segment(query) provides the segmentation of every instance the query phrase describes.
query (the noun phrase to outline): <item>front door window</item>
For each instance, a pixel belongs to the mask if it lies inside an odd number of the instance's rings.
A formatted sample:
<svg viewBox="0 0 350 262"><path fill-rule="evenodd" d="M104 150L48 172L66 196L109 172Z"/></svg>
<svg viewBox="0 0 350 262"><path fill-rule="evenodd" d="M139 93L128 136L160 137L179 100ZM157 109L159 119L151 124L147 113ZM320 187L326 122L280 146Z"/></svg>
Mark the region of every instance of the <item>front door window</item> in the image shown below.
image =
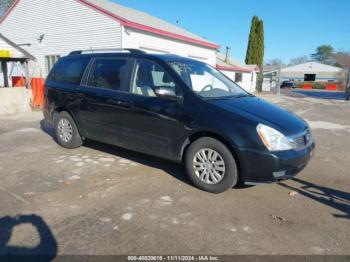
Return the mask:
<svg viewBox="0 0 350 262"><path fill-rule="evenodd" d="M174 81L170 75L159 65L151 61L143 60L138 60L136 66L135 76L132 84L131 93L148 97L156 97L155 90L162 88L167 88L174 89L175 93L179 91L176 90L176 85Z"/></svg>

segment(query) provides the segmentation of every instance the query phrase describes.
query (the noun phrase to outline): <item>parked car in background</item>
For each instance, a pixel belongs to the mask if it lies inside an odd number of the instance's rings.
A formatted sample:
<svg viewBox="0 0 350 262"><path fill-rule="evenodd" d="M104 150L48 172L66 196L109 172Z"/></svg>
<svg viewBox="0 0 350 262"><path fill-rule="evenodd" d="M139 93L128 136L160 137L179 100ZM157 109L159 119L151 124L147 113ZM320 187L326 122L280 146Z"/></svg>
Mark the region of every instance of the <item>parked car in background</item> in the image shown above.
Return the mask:
<svg viewBox="0 0 350 262"><path fill-rule="evenodd" d="M167 159L184 163L189 177L194 184L204 190L216 193L222 192L234 186L240 181L248 184L269 183L291 178L303 169L311 158L315 145L308 124L297 116L248 93L214 68L202 62L174 55L151 55L138 50L129 50L107 53L87 53L76 51L58 61L50 73L45 84L45 98L44 115L47 121L53 125L56 140L61 146L72 149L81 146L87 138Z"/></svg>
<svg viewBox="0 0 350 262"><path fill-rule="evenodd" d="M292 81L283 81L280 87L282 89L286 88L290 88L294 89L295 87L294 82Z"/></svg>

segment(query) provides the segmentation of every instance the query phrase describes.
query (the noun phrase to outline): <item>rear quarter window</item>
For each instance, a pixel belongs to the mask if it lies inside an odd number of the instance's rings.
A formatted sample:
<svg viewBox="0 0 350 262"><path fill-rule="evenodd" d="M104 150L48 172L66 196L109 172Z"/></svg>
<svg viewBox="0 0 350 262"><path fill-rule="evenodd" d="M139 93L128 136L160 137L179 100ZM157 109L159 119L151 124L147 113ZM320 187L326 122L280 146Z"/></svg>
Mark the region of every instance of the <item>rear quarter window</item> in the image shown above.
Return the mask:
<svg viewBox="0 0 350 262"><path fill-rule="evenodd" d="M79 84L84 73L86 67L89 62L90 58L86 57L82 57L80 58L67 58L59 60L50 73L48 77L48 80L53 81L64 83L73 84Z"/></svg>

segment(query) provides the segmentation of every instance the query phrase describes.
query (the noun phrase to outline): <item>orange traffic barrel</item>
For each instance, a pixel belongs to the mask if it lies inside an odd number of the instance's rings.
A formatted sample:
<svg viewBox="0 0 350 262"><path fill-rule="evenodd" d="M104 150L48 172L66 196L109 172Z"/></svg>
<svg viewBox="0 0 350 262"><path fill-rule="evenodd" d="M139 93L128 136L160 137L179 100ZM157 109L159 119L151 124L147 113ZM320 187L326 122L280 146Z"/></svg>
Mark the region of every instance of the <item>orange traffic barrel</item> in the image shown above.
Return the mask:
<svg viewBox="0 0 350 262"><path fill-rule="evenodd" d="M25 85L25 77L21 76L13 76L12 79L12 87L24 87Z"/></svg>
<svg viewBox="0 0 350 262"><path fill-rule="evenodd" d="M332 91L336 91L337 89L337 85L335 84L329 84L326 86L326 90Z"/></svg>
<svg viewBox="0 0 350 262"><path fill-rule="evenodd" d="M312 89L312 85L310 84L303 84L303 89Z"/></svg>
<svg viewBox="0 0 350 262"><path fill-rule="evenodd" d="M44 103L44 79L42 78L32 78L32 87L33 103L33 107L35 107L42 108Z"/></svg>

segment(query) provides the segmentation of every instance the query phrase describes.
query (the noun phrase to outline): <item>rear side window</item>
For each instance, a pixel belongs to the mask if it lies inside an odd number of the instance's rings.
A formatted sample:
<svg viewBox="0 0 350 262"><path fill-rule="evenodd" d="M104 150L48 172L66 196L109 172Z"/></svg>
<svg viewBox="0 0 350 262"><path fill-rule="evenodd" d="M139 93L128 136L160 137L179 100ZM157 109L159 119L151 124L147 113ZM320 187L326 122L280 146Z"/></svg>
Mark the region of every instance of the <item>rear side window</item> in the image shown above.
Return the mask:
<svg viewBox="0 0 350 262"><path fill-rule="evenodd" d="M125 59L96 59L93 65L89 76L87 85L89 86L116 90L120 90L122 85L122 78L126 68L127 60Z"/></svg>
<svg viewBox="0 0 350 262"><path fill-rule="evenodd" d="M64 83L73 84L79 84L83 75L84 71L86 67L89 62L90 58L86 57L81 57L83 58L66 59L60 60L51 72L48 78L48 80Z"/></svg>

